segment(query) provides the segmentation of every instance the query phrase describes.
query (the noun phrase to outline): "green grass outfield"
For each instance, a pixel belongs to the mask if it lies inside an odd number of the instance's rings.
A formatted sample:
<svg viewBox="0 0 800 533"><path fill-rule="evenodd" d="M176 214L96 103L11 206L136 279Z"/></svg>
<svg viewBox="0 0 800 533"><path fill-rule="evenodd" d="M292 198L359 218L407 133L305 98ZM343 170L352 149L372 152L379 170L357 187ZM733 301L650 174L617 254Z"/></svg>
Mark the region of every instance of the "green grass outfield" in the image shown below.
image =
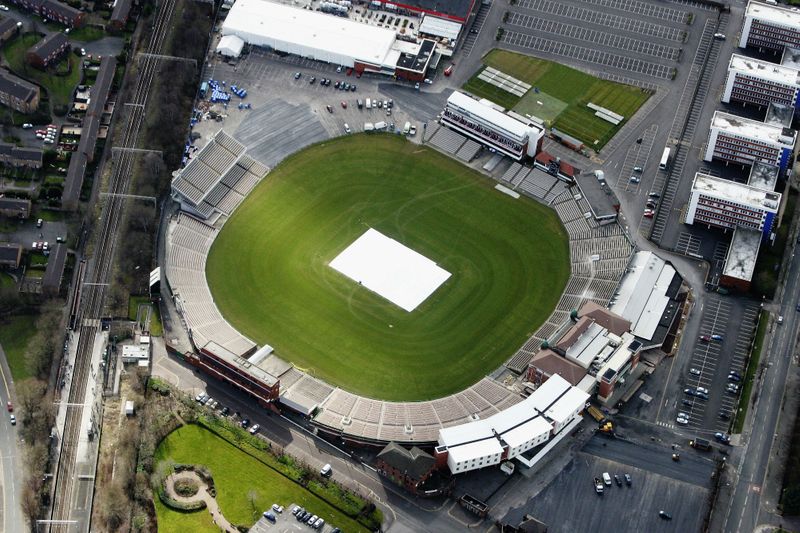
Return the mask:
<svg viewBox="0 0 800 533"><path fill-rule="evenodd" d="M367 532L364 527L304 488L234 446L205 428L192 424L177 429L163 440L156 451L157 461L171 459L176 463L203 465L209 469L213 477L221 512L230 523L251 526L274 502L284 506L296 503L325 519L327 524L333 524L348 532ZM155 496L160 533L180 532L219 531L211 522L207 508L190 514L172 510L163 505ZM251 507L249 495L252 490L255 494L255 508Z"/></svg>
<svg viewBox="0 0 800 533"><path fill-rule="evenodd" d="M587 146L596 150L602 148L651 95L651 91L598 78L561 64L500 49L493 49L483 59L484 64L532 85L541 91L537 94L531 89L524 97L518 97L493 85L478 79L479 70L463 87L476 96L487 98L508 109L512 109L521 114L530 114L549 121L548 125L582 140ZM590 102L625 116L625 120L616 126L595 116L594 111L585 106ZM551 113L552 107L547 105L549 98L566 103L566 107L554 118ZM536 101L542 101L546 108L543 113Z"/></svg>
<svg viewBox="0 0 800 533"><path fill-rule="evenodd" d="M359 134L322 143L289 157L255 189L226 224L210 250L206 273L214 299L225 317L246 336L274 347L278 355L315 375L355 393L390 400L419 400L436 398L462 390L490 372L512 355L551 313L569 276L569 257L567 236L553 210L527 198L514 199L493 189L494 183L450 158L396 136ZM410 314L333 270L327 264L370 227L426 256L453 275Z"/></svg>

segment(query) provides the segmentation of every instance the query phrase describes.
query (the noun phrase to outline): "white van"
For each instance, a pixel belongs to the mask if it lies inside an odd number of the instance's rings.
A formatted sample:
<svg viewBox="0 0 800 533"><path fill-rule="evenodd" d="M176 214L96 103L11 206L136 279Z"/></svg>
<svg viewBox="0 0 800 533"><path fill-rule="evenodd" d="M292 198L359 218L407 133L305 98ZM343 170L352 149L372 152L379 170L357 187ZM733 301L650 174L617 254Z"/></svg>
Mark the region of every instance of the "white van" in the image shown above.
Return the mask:
<svg viewBox="0 0 800 533"><path fill-rule="evenodd" d="M347 123L344 123L344 129L347 135L351 133L351 129Z"/></svg>
<svg viewBox="0 0 800 533"><path fill-rule="evenodd" d="M606 472L605 472L602 474L603 480L606 486L611 486L612 483L610 475Z"/></svg>
<svg viewBox="0 0 800 533"><path fill-rule="evenodd" d="M367 98L366 101L366 108L369 109L372 107L372 102L370 98Z"/></svg>
<svg viewBox="0 0 800 533"><path fill-rule="evenodd" d="M410 130L411 125L410 121L406 121L404 125L403 132L404 135L408 135Z"/></svg>

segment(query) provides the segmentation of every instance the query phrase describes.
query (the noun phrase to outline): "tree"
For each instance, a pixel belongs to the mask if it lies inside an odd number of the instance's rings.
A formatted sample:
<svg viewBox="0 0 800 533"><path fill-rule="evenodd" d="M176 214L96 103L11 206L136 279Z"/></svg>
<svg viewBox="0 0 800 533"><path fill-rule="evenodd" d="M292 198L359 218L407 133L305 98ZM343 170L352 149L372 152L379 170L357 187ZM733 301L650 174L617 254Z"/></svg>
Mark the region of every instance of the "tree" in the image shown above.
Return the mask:
<svg viewBox="0 0 800 533"><path fill-rule="evenodd" d="M105 491L101 492L102 500L100 509L105 522L109 530L114 531L120 528L123 524L128 513L129 501L124 491L118 482L112 482Z"/></svg>

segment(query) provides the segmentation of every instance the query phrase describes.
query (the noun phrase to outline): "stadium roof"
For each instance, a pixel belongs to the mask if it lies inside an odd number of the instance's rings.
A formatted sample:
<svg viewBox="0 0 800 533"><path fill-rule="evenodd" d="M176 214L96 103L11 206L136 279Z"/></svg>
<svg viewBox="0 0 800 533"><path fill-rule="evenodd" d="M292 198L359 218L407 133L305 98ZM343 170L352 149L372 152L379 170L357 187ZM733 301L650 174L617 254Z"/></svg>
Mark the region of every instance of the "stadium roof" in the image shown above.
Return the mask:
<svg viewBox="0 0 800 533"><path fill-rule="evenodd" d="M496 127L504 130L519 138L525 138L532 127L523 123L494 108L484 104L477 100L465 94L455 90L448 98L448 103L464 110L475 116L479 117L492 124Z"/></svg>
<svg viewBox="0 0 800 533"><path fill-rule="evenodd" d="M715 111L712 120L711 126L731 134L753 139L784 145L793 145L794 141L794 133L780 126L769 125L763 122L734 115L720 111ZM786 138L791 136L791 140Z"/></svg>
<svg viewBox="0 0 800 533"><path fill-rule="evenodd" d="M611 310L632 322L632 333L638 337L648 340L653 340L662 317L669 305L672 295L670 290L673 284L673 280L677 273L671 265L651 252L645 251L636 253L632 259L627 273L624 277L618 289L617 301L612 305Z"/></svg>
<svg viewBox="0 0 800 533"><path fill-rule="evenodd" d="M300 50L311 50L326 51L338 56L349 57L369 64L382 65L396 39L395 32L392 30L355 22L349 19L263 0L238 0L231 9L223 25L222 35L237 35L250 44L262 46L275 41L297 47Z"/></svg>
<svg viewBox="0 0 800 533"><path fill-rule="evenodd" d="M757 230L752 230L741 228L737 228L734 233L729 249L722 275L746 281L751 281L753 276L762 238L762 232Z"/></svg>
<svg viewBox="0 0 800 533"><path fill-rule="evenodd" d="M712 176L698 172L695 176L691 191L720 198L759 209L768 209L774 212L778 210L782 194L725 179Z"/></svg>

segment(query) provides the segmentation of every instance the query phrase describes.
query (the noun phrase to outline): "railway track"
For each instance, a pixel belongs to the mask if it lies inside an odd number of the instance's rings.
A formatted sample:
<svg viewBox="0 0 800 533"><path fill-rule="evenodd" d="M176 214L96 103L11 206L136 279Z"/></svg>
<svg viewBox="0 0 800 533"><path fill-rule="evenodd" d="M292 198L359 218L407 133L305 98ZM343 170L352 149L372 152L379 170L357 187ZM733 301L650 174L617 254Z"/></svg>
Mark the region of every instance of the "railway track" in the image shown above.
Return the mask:
<svg viewBox="0 0 800 533"><path fill-rule="evenodd" d="M83 404L92 372L91 357L96 335L99 331L106 286L109 280L116 246L117 231L123 214L124 198L116 195L127 193L130 186L134 157L129 151L121 150L108 185L110 194L102 212L96 249L92 264L86 269L85 284L81 289L74 325L79 337L71 387L68 398L68 409L62 433L61 446L53 481L53 496L48 531L60 532L77 531L78 523L72 516L76 474L77 454L84 408ZM138 77L132 100L125 107L130 111L121 142L122 148L135 148L144 119L150 86L155 75L160 58L145 54L140 56ZM150 54L157 54L161 51L175 7L176 0L166 0L160 6L146 50ZM89 530L88 517L84 529Z"/></svg>

